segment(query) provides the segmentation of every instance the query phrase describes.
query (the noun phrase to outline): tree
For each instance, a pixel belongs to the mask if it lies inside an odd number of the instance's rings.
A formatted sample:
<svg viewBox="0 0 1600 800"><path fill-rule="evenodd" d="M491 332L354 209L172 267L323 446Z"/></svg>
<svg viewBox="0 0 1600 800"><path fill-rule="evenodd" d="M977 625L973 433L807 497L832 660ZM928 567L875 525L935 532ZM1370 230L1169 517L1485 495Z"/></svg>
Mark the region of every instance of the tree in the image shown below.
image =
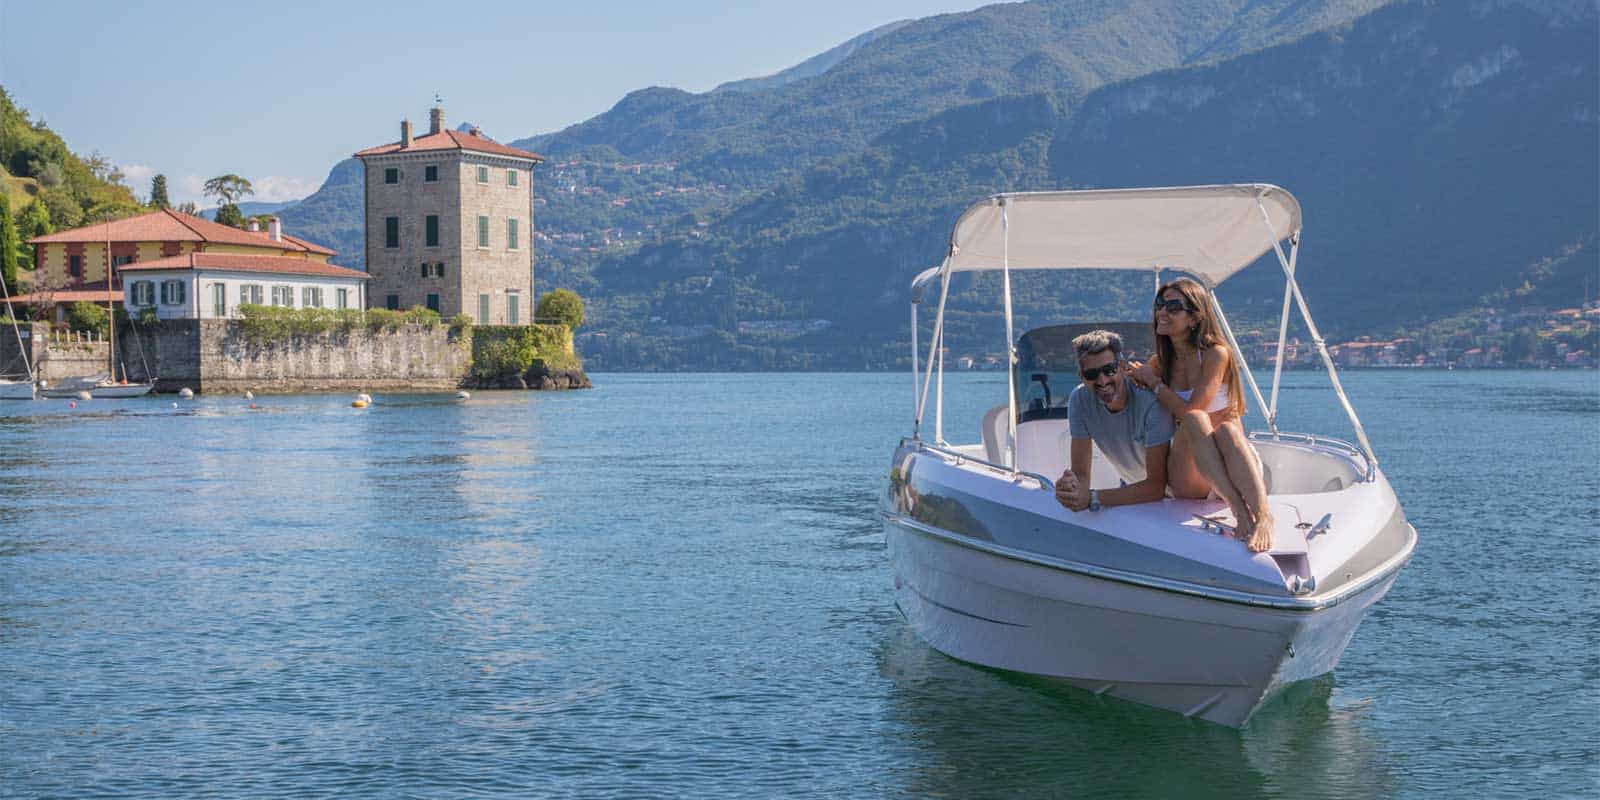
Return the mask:
<svg viewBox="0 0 1600 800"><path fill-rule="evenodd" d="M253 187L250 181L240 176L231 173L212 178L206 181L203 187L203 192L205 196L218 198L219 205L234 205L242 198L253 194Z"/></svg>
<svg viewBox="0 0 1600 800"><path fill-rule="evenodd" d="M17 272L18 268L17 253L20 244L16 226L11 215L9 195L0 190L0 274L9 290L17 286Z"/></svg>
<svg viewBox="0 0 1600 800"><path fill-rule="evenodd" d="M573 331L583 323L585 315L584 303L576 293L566 289L557 289L544 295L537 304L536 317L542 320L557 320Z"/></svg>
<svg viewBox="0 0 1600 800"><path fill-rule="evenodd" d="M238 200L253 193L253 188L249 180L230 173L207 180L202 190L206 196L218 198L219 205L213 221L238 228L243 228L246 220L237 205Z"/></svg>
<svg viewBox="0 0 1600 800"><path fill-rule="evenodd" d="M19 236L19 266L28 269L36 269L38 265L33 263L33 253L26 243L30 239L49 234L53 231L48 211L42 199L35 199L19 216L18 226Z"/></svg>
<svg viewBox="0 0 1600 800"><path fill-rule="evenodd" d="M152 179L149 205L158 209L165 209L170 208L167 186L167 180L165 174L156 174Z"/></svg>
<svg viewBox="0 0 1600 800"><path fill-rule="evenodd" d="M213 219L217 223L243 229L247 221L237 205L229 203L218 207Z"/></svg>
<svg viewBox="0 0 1600 800"><path fill-rule="evenodd" d="M193 216L198 215L199 211L198 206L193 202L184 202L176 206L175 210L181 213Z"/></svg>

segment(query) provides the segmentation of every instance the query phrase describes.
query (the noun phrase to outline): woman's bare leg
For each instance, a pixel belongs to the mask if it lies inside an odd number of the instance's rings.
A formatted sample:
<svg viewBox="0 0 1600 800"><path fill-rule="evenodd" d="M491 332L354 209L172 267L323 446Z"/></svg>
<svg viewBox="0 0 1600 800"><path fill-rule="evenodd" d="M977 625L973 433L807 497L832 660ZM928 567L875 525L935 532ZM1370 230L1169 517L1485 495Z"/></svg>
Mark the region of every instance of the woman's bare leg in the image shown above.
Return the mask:
<svg viewBox="0 0 1600 800"><path fill-rule="evenodd" d="M1218 447L1209 415L1202 411L1192 411L1184 414L1177 432L1186 438L1185 444L1192 457L1192 463L1200 474L1231 508L1236 520L1236 532L1242 538L1248 539L1254 535L1255 525L1254 516L1230 477L1224 458Z"/></svg>
<svg viewBox="0 0 1600 800"><path fill-rule="evenodd" d="M1254 530L1246 543L1251 552L1261 552L1272 547L1272 517L1268 504L1265 484L1258 461L1238 420L1228 420L1219 426L1213 438L1225 464L1231 480L1255 520Z"/></svg>

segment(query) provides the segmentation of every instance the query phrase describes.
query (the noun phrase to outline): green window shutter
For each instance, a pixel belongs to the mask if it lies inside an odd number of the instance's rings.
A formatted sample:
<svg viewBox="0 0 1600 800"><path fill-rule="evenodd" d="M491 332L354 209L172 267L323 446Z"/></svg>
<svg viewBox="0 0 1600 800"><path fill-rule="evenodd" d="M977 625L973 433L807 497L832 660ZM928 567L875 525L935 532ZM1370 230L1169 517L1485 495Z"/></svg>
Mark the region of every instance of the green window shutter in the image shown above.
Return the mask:
<svg viewBox="0 0 1600 800"><path fill-rule="evenodd" d="M480 215L478 218L478 247L483 247L485 248L489 246L489 217Z"/></svg>
<svg viewBox="0 0 1600 800"><path fill-rule="evenodd" d="M514 218L507 218L507 248L511 250L517 250L519 247L519 241L518 220Z"/></svg>
<svg viewBox="0 0 1600 800"><path fill-rule="evenodd" d="M436 215L429 215L425 217L425 244L429 247L435 247L439 246L439 217Z"/></svg>
<svg viewBox="0 0 1600 800"><path fill-rule="evenodd" d="M397 248L400 246L399 219L398 217L385 217L385 248Z"/></svg>

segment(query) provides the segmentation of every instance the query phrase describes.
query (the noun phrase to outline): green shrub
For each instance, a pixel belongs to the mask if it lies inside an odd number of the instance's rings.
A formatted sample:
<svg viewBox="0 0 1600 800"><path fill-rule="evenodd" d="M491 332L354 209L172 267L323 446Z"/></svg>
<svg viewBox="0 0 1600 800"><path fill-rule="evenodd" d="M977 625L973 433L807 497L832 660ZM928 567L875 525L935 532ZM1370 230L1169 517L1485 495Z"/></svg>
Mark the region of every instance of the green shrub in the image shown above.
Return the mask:
<svg viewBox="0 0 1600 800"><path fill-rule="evenodd" d="M458 313L451 318L450 323L450 332L454 335L459 335L463 333L469 333L472 329L474 323L472 317L465 313Z"/></svg>
<svg viewBox="0 0 1600 800"><path fill-rule="evenodd" d="M147 325L153 325L159 323L160 319L156 308L152 307L146 307L139 310L137 319L139 323Z"/></svg>
<svg viewBox="0 0 1600 800"><path fill-rule="evenodd" d="M574 292L567 289L557 289L544 295L537 304L536 313L537 320L563 324L570 330L575 330L583 323L585 316L584 301Z"/></svg>
<svg viewBox="0 0 1600 800"><path fill-rule="evenodd" d="M480 326L473 331L473 355L471 371L476 378L487 379L524 374L538 366L547 372L581 368L581 363L571 346L571 331L563 325L534 325L530 326Z"/></svg>
<svg viewBox="0 0 1600 800"><path fill-rule="evenodd" d="M74 331L88 332L92 331L104 336L108 333L108 315L106 309L94 303L82 302L76 302L68 305L67 316L67 322L70 329Z"/></svg>

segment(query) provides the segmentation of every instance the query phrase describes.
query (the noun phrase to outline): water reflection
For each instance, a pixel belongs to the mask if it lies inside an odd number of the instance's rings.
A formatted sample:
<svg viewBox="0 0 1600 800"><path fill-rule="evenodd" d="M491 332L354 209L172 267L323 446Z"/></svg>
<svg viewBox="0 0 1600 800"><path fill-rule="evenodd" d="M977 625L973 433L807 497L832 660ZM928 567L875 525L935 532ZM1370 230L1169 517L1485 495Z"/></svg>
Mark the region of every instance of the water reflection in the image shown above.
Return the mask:
<svg viewBox="0 0 1600 800"><path fill-rule="evenodd" d="M1046 796L1231 798L1276 796L1370 798L1391 796L1398 787L1380 745L1368 735L1362 709L1338 709L1330 703L1334 685L1332 678L1298 684L1261 711L1244 731L1187 720L1173 714L1095 695L1041 678L980 668L949 659L918 640L907 625L891 625L878 650L878 670L891 681L889 713L910 756L901 771L902 791L907 795L969 798Z"/></svg>

